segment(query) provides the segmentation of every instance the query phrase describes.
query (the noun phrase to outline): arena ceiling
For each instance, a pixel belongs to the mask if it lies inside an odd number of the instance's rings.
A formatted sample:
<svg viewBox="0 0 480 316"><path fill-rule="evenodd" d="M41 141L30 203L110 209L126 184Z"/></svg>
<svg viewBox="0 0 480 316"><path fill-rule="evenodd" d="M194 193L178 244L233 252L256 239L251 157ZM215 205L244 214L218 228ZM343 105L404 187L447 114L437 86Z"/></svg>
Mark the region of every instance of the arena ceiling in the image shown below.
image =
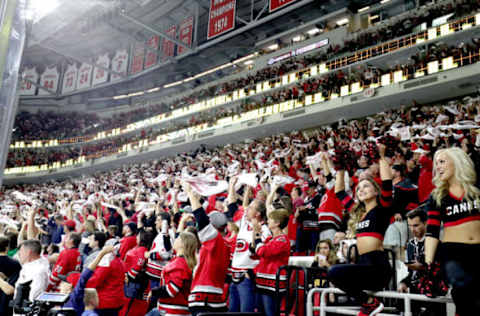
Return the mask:
<svg viewBox="0 0 480 316"><path fill-rule="evenodd" d="M260 41L299 26L346 7L352 1L342 0L298 0L280 10L270 13L268 9L269 0L237 0L236 11L236 29L231 32L214 39L216 45L209 45L213 40L207 40L207 31L210 0L84 0L80 1L60 0L45 0L57 2L57 7L49 14L30 24L23 65L51 65L65 60L83 62L106 52L112 52L120 48L125 48L136 41L144 41L154 34L162 34L171 25L178 24L189 16L198 17L196 36L194 30L194 37L197 41L187 58L183 58L180 62L173 59L158 71L154 71L128 84L134 90L138 86L155 86L181 79L189 75L198 73L258 50L255 44ZM242 32L237 31L248 24L249 29ZM226 74L219 72L218 77Z"/></svg>

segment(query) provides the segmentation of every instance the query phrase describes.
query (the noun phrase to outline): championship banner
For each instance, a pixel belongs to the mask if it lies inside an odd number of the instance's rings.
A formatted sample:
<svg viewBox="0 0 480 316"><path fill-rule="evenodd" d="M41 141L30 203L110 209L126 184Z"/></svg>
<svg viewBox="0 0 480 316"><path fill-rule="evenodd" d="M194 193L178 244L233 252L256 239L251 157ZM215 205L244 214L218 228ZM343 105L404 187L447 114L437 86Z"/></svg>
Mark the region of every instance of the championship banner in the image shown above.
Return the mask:
<svg viewBox="0 0 480 316"><path fill-rule="evenodd" d="M120 50L116 51L114 58L112 60L112 70L118 73L120 73L126 75L127 71L128 61L128 53L126 49L122 49L124 50ZM111 76L110 82L111 80L111 82L120 80L122 77L118 75L112 73Z"/></svg>
<svg viewBox="0 0 480 316"><path fill-rule="evenodd" d="M82 64L79 69L78 74L77 85L77 89L81 89L88 88L91 86L91 81L92 77L93 67L91 64L83 63Z"/></svg>
<svg viewBox="0 0 480 316"><path fill-rule="evenodd" d="M207 39L211 39L228 31L234 29L235 25L236 4L236 0L210 0L210 6L208 26L208 30Z"/></svg>
<svg viewBox="0 0 480 316"><path fill-rule="evenodd" d="M56 65L49 67L45 70L41 76L40 82L41 86L49 90L54 93L56 93L58 86L59 77L59 73ZM38 95L51 95L49 92L42 89L39 89Z"/></svg>
<svg viewBox="0 0 480 316"><path fill-rule="evenodd" d="M167 56L168 57L172 57L174 56L175 48L175 43L172 42L168 40L164 39L162 43L162 48L163 58L161 59L165 60ZM172 38L176 38L176 25L171 25L166 31L166 35L167 35Z"/></svg>
<svg viewBox="0 0 480 316"><path fill-rule="evenodd" d="M297 1L295 0L269 0L269 11L270 13L287 5L291 3Z"/></svg>
<svg viewBox="0 0 480 316"><path fill-rule="evenodd" d="M94 86L106 82L108 77L108 72L103 69L96 67L95 66L92 81L92 85ZM98 57L95 63L105 68L109 69L110 65L110 59L107 53Z"/></svg>
<svg viewBox="0 0 480 316"><path fill-rule="evenodd" d="M144 44L141 42L136 42L136 43L132 45L132 56L133 56L130 70L130 74L135 74L140 72L143 70L144 50Z"/></svg>
<svg viewBox="0 0 480 316"><path fill-rule="evenodd" d="M69 64L66 69L63 79L62 94L65 94L73 91L76 89L77 77L77 68L75 64Z"/></svg>
<svg viewBox="0 0 480 316"><path fill-rule="evenodd" d="M191 47L192 43L193 31L193 16L190 16L181 23L179 27L179 38L180 42L184 43L188 46ZM183 46L178 45L177 51L179 56L180 55L186 51L186 50Z"/></svg>
<svg viewBox="0 0 480 316"><path fill-rule="evenodd" d="M159 36L154 35L146 42L146 46L147 46L156 50L155 51L149 50L146 51L145 62L144 67L145 69L149 68L153 66L157 63L157 57L158 55L156 51L158 50L159 44Z"/></svg>
<svg viewBox="0 0 480 316"><path fill-rule="evenodd" d="M35 95L36 90L36 86L34 86L31 82L37 83L38 81L39 76L37 72L35 67L31 68L26 68L23 73L22 78L28 79L30 82L24 81L26 80L21 80L20 87L20 95Z"/></svg>

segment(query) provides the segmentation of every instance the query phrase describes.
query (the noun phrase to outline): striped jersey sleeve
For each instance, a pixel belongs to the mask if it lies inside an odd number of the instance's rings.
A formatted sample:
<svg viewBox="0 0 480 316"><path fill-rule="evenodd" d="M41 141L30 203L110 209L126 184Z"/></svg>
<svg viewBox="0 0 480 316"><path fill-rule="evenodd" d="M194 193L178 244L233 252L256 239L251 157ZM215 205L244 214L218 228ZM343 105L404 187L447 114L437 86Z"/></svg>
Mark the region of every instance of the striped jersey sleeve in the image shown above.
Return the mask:
<svg viewBox="0 0 480 316"><path fill-rule="evenodd" d="M392 180L383 180L382 183L380 199L380 203L382 207L387 208L392 206L393 198L393 189Z"/></svg>
<svg viewBox="0 0 480 316"><path fill-rule="evenodd" d="M436 204L436 203L432 197L430 196L429 201L428 199L426 210L427 208L427 221L426 236L432 237L438 239L439 239L440 234L441 220L441 214L439 209Z"/></svg>
<svg viewBox="0 0 480 316"><path fill-rule="evenodd" d="M350 212L355 204L353 198L343 190L336 193L337 198L341 201L342 204L348 212Z"/></svg>

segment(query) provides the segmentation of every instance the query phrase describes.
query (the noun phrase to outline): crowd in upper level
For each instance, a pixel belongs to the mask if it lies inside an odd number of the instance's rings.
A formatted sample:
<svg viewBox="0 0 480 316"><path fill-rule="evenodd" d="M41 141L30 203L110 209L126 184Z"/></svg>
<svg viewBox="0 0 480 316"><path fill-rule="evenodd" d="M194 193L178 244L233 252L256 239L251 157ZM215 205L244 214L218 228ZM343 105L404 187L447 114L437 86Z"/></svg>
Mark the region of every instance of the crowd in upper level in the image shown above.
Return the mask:
<svg viewBox="0 0 480 316"><path fill-rule="evenodd" d="M379 26L375 30L356 33L351 39L345 41L343 45L330 45L327 49L308 56L289 59L277 65L272 65L240 78L215 86L214 85L172 102L153 104L141 108L126 112L114 114L107 118L102 118L94 114L73 112L57 113L39 111L35 113L21 112L17 114L12 140L64 139L77 136L92 135L98 132L126 126L131 123L138 121L163 113L167 113L175 109L190 105L209 97L225 94L241 88L250 87L259 82L279 78L285 74L303 69L313 64L318 64L346 54L408 34L412 33L415 28L423 23L431 26L433 19L454 12L449 21L476 12L479 8L478 1L464 0L455 4L435 4L430 7L421 15L416 12L386 25Z"/></svg>
<svg viewBox="0 0 480 316"><path fill-rule="evenodd" d="M89 143L53 148L34 149L22 148L10 150L7 161L7 168L36 165L40 165L57 161L63 162L69 159L75 159L81 156L85 156L89 159L102 157L117 153L125 144L135 144L142 140L154 141L157 136L185 128L202 124L213 127L219 119L230 117L234 119L243 113L289 100L295 100L304 101L306 95L321 93L326 100L334 94L339 95L342 86L360 83L360 87L368 87L372 84L379 84L382 75L400 70L407 79L412 79L418 71L426 72L428 62L451 56L456 60L461 60L458 66L464 66L475 63L479 60L480 41L473 40L469 43L461 43L451 46L444 44L430 44L426 50L418 52L407 61L401 64L393 65L389 68L371 67L359 67L348 73L340 70L326 74L320 77L306 80L285 88L265 93L260 101L248 100L237 106L229 108L220 107L198 113L192 116L188 122L169 124L156 129L146 129L132 135L127 135L109 138L93 143Z"/></svg>
<svg viewBox="0 0 480 316"><path fill-rule="evenodd" d="M366 246L380 248L394 246L400 249L407 246L407 221L414 220L424 227L411 232L415 245L423 241L426 230L432 238L441 221L445 221L445 232L452 225L449 218L436 219L437 211L429 211L426 229L426 212L416 207L429 199L438 177L457 175L434 158L436 152L445 148L458 147L473 175L480 171L471 161L478 162L480 143L480 98L475 95L434 105L415 104L375 115L303 131L297 131L217 148L201 147L193 152L64 181L0 188L0 252L20 260L24 273L33 279L32 297L45 290L71 293L67 304L78 312L95 309L98 315L131 315L142 315L181 308L185 315L208 311L260 311L267 315L275 315L273 279L279 266L287 264L290 256L311 255L314 266L324 270L323 277L345 290L350 297L332 297L330 304L361 304L363 316L381 308L383 304L349 288L339 278L353 272L345 249L356 241L360 254L360 263L374 255L382 262L383 255L364 251ZM401 280L398 290L409 289L433 296L425 272L415 270L413 264L425 266L429 272L436 268L420 247L408 263L416 273ZM468 288L450 280L458 314L463 316L478 300ZM367 209L368 223L359 212L361 208L352 208L352 194L369 208L373 202L365 182L381 187L381 212ZM385 287L391 275L381 273L359 274L369 277L371 282L355 282L360 289L378 290ZM9 300L20 283L15 280L21 266L17 266L5 281L0 279L0 292ZM457 224L478 221L476 208ZM367 266L379 272L385 265L368 261ZM7 305L0 303L4 316L12 312ZM35 262L36 274L27 274L31 262ZM418 308L435 308L423 303ZM379 222L371 231L369 223ZM250 253L258 255L258 260L251 259ZM144 263L147 273L140 273ZM445 313L435 309L436 316Z"/></svg>

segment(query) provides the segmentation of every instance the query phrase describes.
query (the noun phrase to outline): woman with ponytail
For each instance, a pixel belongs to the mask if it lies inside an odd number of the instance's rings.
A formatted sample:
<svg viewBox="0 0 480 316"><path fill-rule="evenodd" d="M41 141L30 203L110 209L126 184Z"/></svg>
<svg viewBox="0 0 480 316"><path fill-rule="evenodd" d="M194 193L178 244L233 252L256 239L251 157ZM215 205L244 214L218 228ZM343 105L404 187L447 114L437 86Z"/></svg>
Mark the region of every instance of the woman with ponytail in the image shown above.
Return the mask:
<svg viewBox="0 0 480 316"><path fill-rule="evenodd" d="M192 272L197 263L196 254L198 247L198 239L192 232L182 232L175 241L173 247L176 255L164 268L162 272L161 282L160 286L152 290L153 296L158 297L158 308L162 314L171 315L171 314L180 315L191 315L188 306L188 298L190 291L192 276Z"/></svg>

